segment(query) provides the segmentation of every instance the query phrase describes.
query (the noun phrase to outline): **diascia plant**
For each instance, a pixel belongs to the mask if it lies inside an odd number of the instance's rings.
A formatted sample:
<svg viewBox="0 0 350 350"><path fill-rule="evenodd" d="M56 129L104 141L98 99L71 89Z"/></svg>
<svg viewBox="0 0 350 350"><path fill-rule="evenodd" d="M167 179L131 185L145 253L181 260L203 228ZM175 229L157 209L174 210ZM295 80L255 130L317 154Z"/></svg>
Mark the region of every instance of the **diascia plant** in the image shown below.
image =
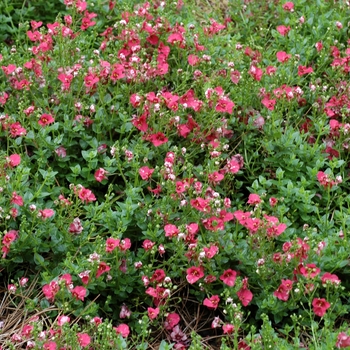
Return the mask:
<svg viewBox="0 0 350 350"><path fill-rule="evenodd" d="M349 247L350 205L348 196L349 158L349 41L347 27L349 4L327 2L311 5L302 1L265 3L232 1L221 16L206 16L194 3L152 1L143 3L64 0L65 12L51 22L37 17L20 25L14 46L3 45L0 60L0 187L1 273L6 284L7 311L23 310L21 326L0 315L0 327L7 331L0 338L2 348L52 349L85 348L187 349L220 348L224 349L299 348L323 349L348 347Z"/></svg>

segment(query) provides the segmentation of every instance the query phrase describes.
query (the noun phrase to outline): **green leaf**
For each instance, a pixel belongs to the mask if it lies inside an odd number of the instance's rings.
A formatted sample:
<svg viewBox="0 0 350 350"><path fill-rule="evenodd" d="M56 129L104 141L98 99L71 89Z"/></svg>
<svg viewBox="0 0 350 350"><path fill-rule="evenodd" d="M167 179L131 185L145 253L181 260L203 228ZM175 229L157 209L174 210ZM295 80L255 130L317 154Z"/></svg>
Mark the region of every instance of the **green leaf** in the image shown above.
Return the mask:
<svg viewBox="0 0 350 350"><path fill-rule="evenodd" d="M40 254L36 253L34 253L34 261L36 265L40 265L41 266L45 265L45 260Z"/></svg>

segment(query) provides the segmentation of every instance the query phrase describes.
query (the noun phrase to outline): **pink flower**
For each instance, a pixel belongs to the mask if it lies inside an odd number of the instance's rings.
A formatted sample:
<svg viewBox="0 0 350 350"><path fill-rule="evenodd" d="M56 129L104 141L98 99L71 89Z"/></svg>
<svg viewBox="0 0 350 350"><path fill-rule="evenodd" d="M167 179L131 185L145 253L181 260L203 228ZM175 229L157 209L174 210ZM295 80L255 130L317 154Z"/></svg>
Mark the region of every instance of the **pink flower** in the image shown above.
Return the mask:
<svg viewBox="0 0 350 350"><path fill-rule="evenodd" d="M155 244L156 243L151 241L147 239L143 241L142 248L146 251L148 251L152 249L152 248Z"/></svg>
<svg viewBox="0 0 350 350"><path fill-rule="evenodd" d="M10 284L7 286L8 292L13 294L15 293L17 289L16 285L12 284Z"/></svg>
<svg viewBox="0 0 350 350"><path fill-rule="evenodd" d="M292 12L294 9L294 3L292 2L286 2L286 3L282 5L282 7L285 11Z"/></svg>
<svg viewBox="0 0 350 350"><path fill-rule="evenodd" d="M270 197L269 199L269 203L271 207L273 207L277 204L278 200L278 199L274 197Z"/></svg>
<svg viewBox="0 0 350 350"><path fill-rule="evenodd" d="M287 27L283 25L279 25L281 26L277 26L276 30L277 28L277 30L282 36L286 36L290 30L291 28L292 27L288 26Z"/></svg>
<svg viewBox="0 0 350 350"><path fill-rule="evenodd" d="M72 284L72 277L71 275L67 273L68 274L63 274L60 278L59 280L62 281L62 280L65 281L66 287L69 288L70 288L70 287Z"/></svg>
<svg viewBox="0 0 350 350"><path fill-rule="evenodd" d="M231 70L230 77L232 82L237 85L239 82L241 78L241 75L239 71L237 70L233 70L232 72Z"/></svg>
<svg viewBox="0 0 350 350"><path fill-rule="evenodd" d="M314 264L308 264L305 266L301 266L299 270L302 275L307 278L313 278L317 276L320 272L320 269Z"/></svg>
<svg viewBox="0 0 350 350"><path fill-rule="evenodd" d="M168 237L172 238L173 237L178 235L179 231L179 230L175 225L171 224L168 224L164 226L165 236Z"/></svg>
<svg viewBox="0 0 350 350"><path fill-rule="evenodd" d="M103 274L104 273L110 271L110 266L109 266L104 262L100 262L100 263L97 270L96 274L96 278L97 278Z"/></svg>
<svg viewBox="0 0 350 350"><path fill-rule="evenodd" d="M337 275L333 274L331 274L328 272L327 272L322 276L321 281L324 286L327 285L327 282L331 283L329 284L339 285L341 282Z"/></svg>
<svg viewBox="0 0 350 350"><path fill-rule="evenodd" d="M68 232L75 234L79 234L83 231L83 227L79 218L75 218L71 224L70 224Z"/></svg>
<svg viewBox="0 0 350 350"><path fill-rule="evenodd" d="M47 114L42 114L38 122L41 126L45 126L53 123L56 120L51 116L53 115Z"/></svg>
<svg viewBox="0 0 350 350"><path fill-rule="evenodd" d="M110 253L119 245L120 241L121 240L117 239L111 237L106 240L106 247L105 249L107 253Z"/></svg>
<svg viewBox="0 0 350 350"><path fill-rule="evenodd" d="M261 200L259 195L255 194L250 194L248 199L247 204L257 205L257 204L261 203Z"/></svg>
<svg viewBox="0 0 350 350"><path fill-rule="evenodd" d="M176 313L170 313L166 318L164 325L165 329L170 330L172 330L180 321L180 316Z"/></svg>
<svg viewBox="0 0 350 350"><path fill-rule="evenodd" d="M224 335L225 334L232 334L234 330L234 326L231 324L224 324L222 327Z"/></svg>
<svg viewBox="0 0 350 350"><path fill-rule="evenodd" d="M221 97L217 102L215 109L218 112L222 112L232 114L233 110L233 108L235 105L230 99L226 97Z"/></svg>
<svg viewBox="0 0 350 350"><path fill-rule="evenodd" d="M84 299L86 295L86 288L85 288L82 286L77 286L71 290L72 296L77 300L85 301L84 300Z"/></svg>
<svg viewBox="0 0 350 350"><path fill-rule="evenodd" d="M249 71L248 69L248 74L250 74L256 81L260 81L262 77L263 73L262 69L259 68L253 64L250 67Z"/></svg>
<svg viewBox="0 0 350 350"><path fill-rule="evenodd" d="M129 238L124 238L126 239L122 239L119 243L119 247L120 251L124 251L129 250L131 246L131 242Z"/></svg>
<svg viewBox="0 0 350 350"><path fill-rule="evenodd" d="M81 347L86 347L90 344L91 340L90 336L86 333L77 333L78 341Z"/></svg>
<svg viewBox="0 0 350 350"><path fill-rule="evenodd" d="M83 201L81 202L88 203L96 200L96 198L92 191L83 187L79 190L78 194L79 198Z"/></svg>
<svg viewBox="0 0 350 350"><path fill-rule="evenodd" d="M287 54L287 53L283 51L278 51L280 52L277 52L276 56L278 61L284 63L289 62L287 61L291 58L291 54Z"/></svg>
<svg viewBox="0 0 350 350"><path fill-rule="evenodd" d="M220 300L219 296L218 295L214 295L210 298L205 298L203 302L203 305L206 306L211 309L216 309L218 307Z"/></svg>
<svg viewBox="0 0 350 350"><path fill-rule="evenodd" d="M237 274L237 272L231 269L228 269L227 271L226 269L220 277L220 281L221 280L227 285L231 287L233 287L234 286Z"/></svg>
<svg viewBox="0 0 350 350"><path fill-rule="evenodd" d="M144 166L139 169L139 173L142 179L145 180L149 180L151 178L154 171L154 169L150 169L149 167L145 166Z"/></svg>
<svg viewBox="0 0 350 350"><path fill-rule="evenodd" d="M13 192L12 195L11 202L9 203L13 204L17 204L19 206L23 206L24 202L23 203L23 198L15 192Z"/></svg>
<svg viewBox="0 0 350 350"><path fill-rule="evenodd" d="M19 165L21 161L21 158L19 154L13 154L11 155L7 158L8 164L11 168L15 167Z"/></svg>
<svg viewBox="0 0 350 350"><path fill-rule="evenodd" d="M199 61L199 57L195 55L192 54L188 56L188 61L189 65L193 66L197 65L197 64Z"/></svg>
<svg viewBox="0 0 350 350"><path fill-rule="evenodd" d="M78 275L81 279L83 284L87 285L89 282L90 274L90 270L85 270L87 271L84 271L78 274Z"/></svg>
<svg viewBox="0 0 350 350"><path fill-rule="evenodd" d="M26 135L27 132L25 128L23 128L19 122L16 122L10 125L10 134L12 138L21 136Z"/></svg>
<svg viewBox="0 0 350 350"><path fill-rule="evenodd" d="M150 282L154 282L161 283L163 282L166 276L166 275L163 269L157 269L153 274L151 278L150 277Z"/></svg>
<svg viewBox="0 0 350 350"><path fill-rule="evenodd" d="M300 76L311 73L313 72L313 68L312 67L300 66L302 65L298 66L298 75Z"/></svg>
<svg viewBox="0 0 350 350"><path fill-rule="evenodd" d="M153 145L157 147L167 142L168 142L168 138L161 132L158 132L158 133L150 135L148 138L148 139Z"/></svg>
<svg viewBox="0 0 350 350"><path fill-rule="evenodd" d="M121 324L117 327L113 327L117 334L121 334L120 335L125 338L128 337L128 336L130 332L129 326L125 324Z"/></svg>
<svg viewBox="0 0 350 350"><path fill-rule="evenodd" d="M53 301L55 296L59 290L60 289L58 284L57 281L53 281L48 284L43 286L42 291L46 298L47 299L52 302Z"/></svg>
<svg viewBox="0 0 350 350"><path fill-rule="evenodd" d="M57 155L58 156L62 158L66 157L67 153L66 155L66 149L62 146L58 147L55 151L55 152Z"/></svg>
<svg viewBox="0 0 350 350"><path fill-rule="evenodd" d="M42 209L44 210L39 210L38 217L40 217L44 220L53 216L54 214L54 210L50 209Z"/></svg>
<svg viewBox="0 0 350 350"><path fill-rule="evenodd" d="M13 230L9 230L4 236L2 242L3 245L9 247L12 242L18 237L18 231Z"/></svg>
<svg viewBox="0 0 350 350"><path fill-rule="evenodd" d="M217 246L212 244L209 248L205 247L203 247L203 252L204 250L205 256L206 258L211 259L218 253L219 249Z"/></svg>
<svg viewBox="0 0 350 350"><path fill-rule="evenodd" d="M276 101L275 99L269 99L265 97L261 102L266 108L272 111L275 107Z"/></svg>
<svg viewBox="0 0 350 350"><path fill-rule="evenodd" d="M214 217L214 216L207 219L203 219L202 222L204 226L207 230L213 231L215 232L219 230L224 230L224 221L220 218Z"/></svg>
<svg viewBox="0 0 350 350"><path fill-rule="evenodd" d="M131 316L131 312L125 304L123 304L121 308L120 314L119 316L121 319L128 318Z"/></svg>
<svg viewBox="0 0 350 350"><path fill-rule="evenodd" d="M61 315L59 317L58 315L57 322L58 326L62 327L65 323L69 323L70 322L70 318L69 316Z"/></svg>
<svg viewBox="0 0 350 350"><path fill-rule="evenodd" d="M99 168L99 169L95 171L94 178L95 176L96 181L101 182L106 179L107 179L107 178L106 174L108 173L105 169L101 168Z"/></svg>
<svg viewBox="0 0 350 350"><path fill-rule="evenodd" d="M314 298L312 303L314 314L320 317L323 317L327 310L331 305L323 298Z"/></svg>
<svg viewBox="0 0 350 350"><path fill-rule="evenodd" d="M148 307L147 312L148 310L148 315L149 319L153 320L153 319L157 318L158 315L160 310L159 310L158 306L157 308Z"/></svg>
<svg viewBox="0 0 350 350"><path fill-rule="evenodd" d="M55 350L57 349L57 345L54 341L50 341L43 344L43 349L46 350Z"/></svg>
<svg viewBox="0 0 350 350"><path fill-rule="evenodd" d="M209 206L210 201L209 199L205 199L198 197L195 199L191 199L190 201L190 205L194 208L200 211L205 212L209 212L210 210L210 204Z"/></svg>
<svg viewBox="0 0 350 350"><path fill-rule="evenodd" d="M239 298L242 303L243 306L247 306L251 301L253 297L253 295L251 291L243 287L237 292L238 299Z"/></svg>
<svg viewBox="0 0 350 350"><path fill-rule="evenodd" d="M194 267L195 266L188 268L186 271L187 275L186 276L186 280L189 282L187 283L193 284L203 277L204 277L204 269L202 266L198 267Z"/></svg>
<svg viewBox="0 0 350 350"><path fill-rule="evenodd" d="M338 335L336 345L337 348L346 348L350 346L350 336L349 336L345 333L344 332L340 332Z"/></svg>
<svg viewBox="0 0 350 350"><path fill-rule="evenodd" d="M288 280L282 280L281 284L280 285L277 290L273 293L274 296L283 301L287 301L289 298L289 294L292 288L293 282L294 281Z"/></svg>

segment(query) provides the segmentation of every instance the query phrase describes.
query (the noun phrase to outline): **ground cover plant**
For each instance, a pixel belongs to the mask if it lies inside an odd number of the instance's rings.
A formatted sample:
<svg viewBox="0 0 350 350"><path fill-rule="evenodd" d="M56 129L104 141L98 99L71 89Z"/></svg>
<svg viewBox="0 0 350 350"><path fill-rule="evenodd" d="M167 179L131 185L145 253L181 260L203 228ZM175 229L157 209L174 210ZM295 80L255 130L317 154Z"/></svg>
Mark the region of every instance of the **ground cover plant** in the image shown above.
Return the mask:
<svg viewBox="0 0 350 350"><path fill-rule="evenodd" d="M326 349L350 347L349 312L349 228L350 224L349 169L350 95L348 76L350 69L349 4L344 1L270 1L262 2L233 0L212 10L209 3L152 1L148 2L64 0L51 8L62 10L53 21L38 17L12 28L10 39L2 44L0 60L0 193L1 270L0 345L2 349ZM7 7L3 16L10 19L12 9Z"/></svg>

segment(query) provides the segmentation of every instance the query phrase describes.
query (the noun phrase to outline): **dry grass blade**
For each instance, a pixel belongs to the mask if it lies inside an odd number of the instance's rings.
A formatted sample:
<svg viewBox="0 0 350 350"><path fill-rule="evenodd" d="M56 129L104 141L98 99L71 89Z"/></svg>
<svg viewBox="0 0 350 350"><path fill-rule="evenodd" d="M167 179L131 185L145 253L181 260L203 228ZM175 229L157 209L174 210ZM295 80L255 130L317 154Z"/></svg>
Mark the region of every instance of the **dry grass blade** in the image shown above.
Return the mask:
<svg viewBox="0 0 350 350"><path fill-rule="evenodd" d="M28 324L31 318L36 316L40 317L40 319L49 329L51 326L51 322L47 315L51 311L57 310L57 308L53 306L43 310L35 309L28 312L27 302L35 297L39 300L44 297L43 296L42 292L37 290L38 274L28 286L22 289L20 293L13 294L8 292L6 288L4 288L0 291L0 295L2 295L0 307L0 320L1 324L0 331L0 346L6 345L6 344L14 334L21 334L24 325ZM16 348L22 348L23 342L16 344Z"/></svg>

